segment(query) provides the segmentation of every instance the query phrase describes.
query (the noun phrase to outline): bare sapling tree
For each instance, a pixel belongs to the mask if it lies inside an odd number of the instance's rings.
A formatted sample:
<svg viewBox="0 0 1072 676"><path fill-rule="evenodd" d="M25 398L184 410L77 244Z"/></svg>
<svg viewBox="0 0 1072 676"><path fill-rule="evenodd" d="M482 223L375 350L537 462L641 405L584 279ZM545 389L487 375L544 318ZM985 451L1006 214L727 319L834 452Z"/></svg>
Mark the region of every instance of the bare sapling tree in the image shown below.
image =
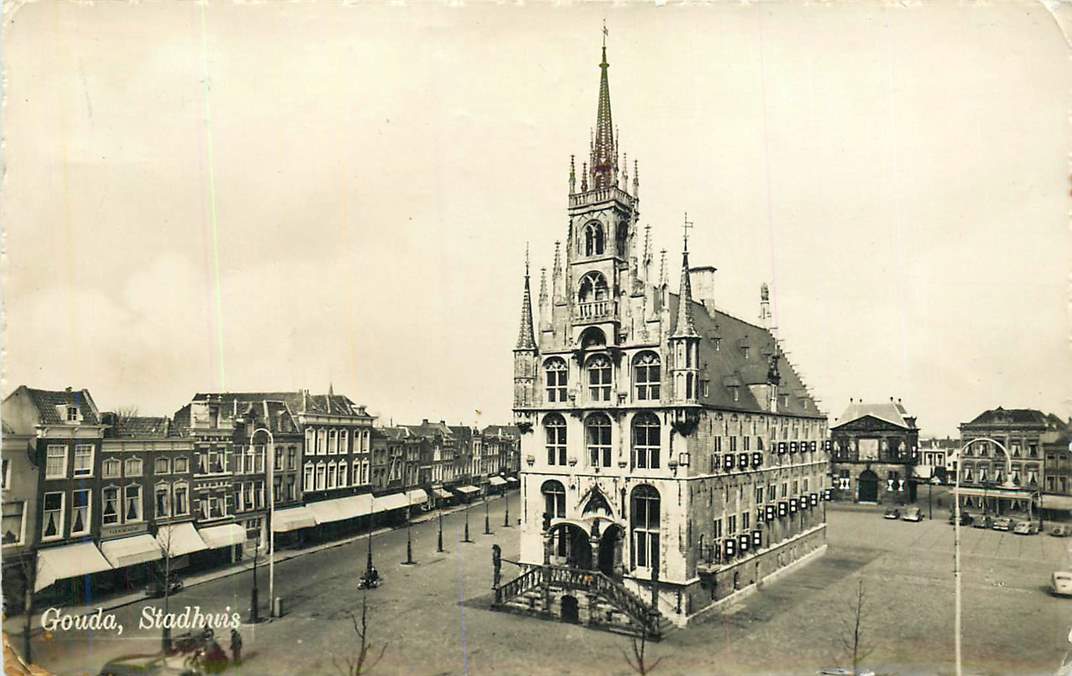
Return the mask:
<svg viewBox="0 0 1072 676"><path fill-rule="evenodd" d="M352 629L356 638L356 645L350 654L341 658L333 657L332 661L338 672L347 676L359 676L366 674L380 662L387 648L386 642L377 649L370 641L368 622L367 591L362 595L362 603L360 616L349 610L344 612L351 619Z"/></svg>
<svg viewBox="0 0 1072 676"><path fill-rule="evenodd" d="M845 620L846 629L842 639L842 643L845 650L851 657L853 674L859 674L860 663L871 653L872 649L864 639L864 618L866 610L865 603L864 581L861 577L858 582L856 595L850 611Z"/></svg>
<svg viewBox="0 0 1072 676"><path fill-rule="evenodd" d="M649 641L648 637L649 633L646 624L641 624L639 637L635 636L631 636L631 654L623 650L622 652L625 659L632 671L643 676L652 673L662 661L662 657L651 660L646 652L646 648Z"/></svg>
<svg viewBox="0 0 1072 676"><path fill-rule="evenodd" d="M27 664L33 664L32 649L32 636L33 624L32 619L37 567L36 554L30 549L17 556L24 584L24 611L25 621L23 635L23 658Z"/></svg>

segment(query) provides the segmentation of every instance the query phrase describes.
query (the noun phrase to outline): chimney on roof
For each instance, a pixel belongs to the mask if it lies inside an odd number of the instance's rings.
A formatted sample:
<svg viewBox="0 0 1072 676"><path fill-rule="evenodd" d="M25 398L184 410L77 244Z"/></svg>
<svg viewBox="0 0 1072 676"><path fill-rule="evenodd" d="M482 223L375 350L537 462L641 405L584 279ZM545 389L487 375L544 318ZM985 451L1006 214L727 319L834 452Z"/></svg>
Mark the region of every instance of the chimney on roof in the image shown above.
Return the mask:
<svg viewBox="0 0 1072 676"><path fill-rule="evenodd" d="M894 400L894 397L891 396L890 399L891 404Z"/></svg>
<svg viewBox="0 0 1072 676"><path fill-rule="evenodd" d="M423 419L422 420L422 425L426 425L428 424L428 420L429 419L425 418Z"/></svg>
<svg viewBox="0 0 1072 676"><path fill-rule="evenodd" d="M715 309L715 280L714 278L717 268L710 266L701 266L689 268L689 275L692 288L692 296L695 301L702 303L707 310L709 315L713 316Z"/></svg>
<svg viewBox="0 0 1072 676"><path fill-rule="evenodd" d="M73 391L72 387L71 386L67 386L64 391L69 393Z"/></svg>

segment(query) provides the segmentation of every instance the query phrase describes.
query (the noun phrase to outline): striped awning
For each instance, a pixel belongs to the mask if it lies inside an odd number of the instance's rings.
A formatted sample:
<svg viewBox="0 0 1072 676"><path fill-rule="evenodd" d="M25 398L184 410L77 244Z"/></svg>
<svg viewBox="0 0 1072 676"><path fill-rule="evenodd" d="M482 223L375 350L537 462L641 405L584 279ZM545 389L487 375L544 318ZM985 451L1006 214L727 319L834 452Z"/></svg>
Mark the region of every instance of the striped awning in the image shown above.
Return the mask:
<svg viewBox="0 0 1072 676"><path fill-rule="evenodd" d="M121 568L146 562L159 560L163 558L163 551L155 538L147 533L114 540L101 542L100 549L105 557L114 568Z"/></svg>
<svg viewBox="0 0 1072 676"><path fill-rule="evenodd" d="M519 479L517 477L511 476L507 476L506 480L511 483L519 483Z"/></svg>
<svg viewBox="0 0 1072 676"><path fill-rule="evenodd" d="M407 495L412 504L417 505L422 504L428 500L428 493L423 489L414 489L407 492Z"/></svg>
<svg viewBox="0 0 1072 676"><path fill-rule="evenodd" d="M316 525L316 521L312 511L303 506L277 510L272 515L272 532L290 532L304 528L311 527Z"/></svg>
<svg viewBox="0 0 1072 676"><path fill-rule="evenodd" d="M407 495L403 493L397 493L375 498L374 506L375 512L383 512L410 507L410 501Z"/></svg>
<svg viewBox="0 0 1072 676"><path fill-rule="evenodd" d="M502 486L507 484L507 481L501 477L497 476L491 476L489 479L490 484L493 486Z"/></svg>
<svg viewBox="0 0 1072 676"><path fill-rule="evenodd" d="M112 569L112 565L108 562L97 547L91 542L87 542L42 549L39 550L37 556L37 573L35 581L35 592L44 589L58 580L81 576Z"/></svg>
<svg viewBox="0 0 1072 676"><path fill-rule="evenodd" d="M461 486L454 487L454 490L458 490L457 491L467 495L480 492L479 488L469 485L463 485Z"/></svg>
<svg viewBox="0 0 1072 676"><path fill-rule="evenodd" d="M243 544L246 540L246 533L242 526L234 523L232 523L200 529L198 533L210 549L217 549L235 545Z"/></svg>
<svg viewBox="0 0 1072 676"><path fill-rule="evenodd" d="M1036 503L1040 508L1048 510L1072 510L1072 496L1056 495L1043 494L1040 500L1036 498Z"/></svg>
<svg viewBox="0 0 1072 676"><path fill-rule="evenodd" d="M441 488L434 488L433 491L436 497L443 499L449 499L453 497L453 495L447 491Z"/></svg>
<svg viewBox="0 0 1072 676"><path fill-rule="evenodd" d="M198 534L192 523L187 522L179 524L161 526L157 532L156 539L162 550L174 557L181 556L208 549L207 545Z"/></svg>

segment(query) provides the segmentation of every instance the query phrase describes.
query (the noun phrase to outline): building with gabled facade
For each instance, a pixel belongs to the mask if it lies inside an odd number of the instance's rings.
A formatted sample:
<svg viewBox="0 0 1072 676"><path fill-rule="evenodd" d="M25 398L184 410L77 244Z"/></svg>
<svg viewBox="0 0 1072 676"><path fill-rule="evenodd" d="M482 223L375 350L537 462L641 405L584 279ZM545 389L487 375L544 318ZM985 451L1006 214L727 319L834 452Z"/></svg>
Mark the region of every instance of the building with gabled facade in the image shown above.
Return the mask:
<svg viewBox="0 0 1072 676"><path fill-rule="evenodd" d="M604 46L595 135L580 174L571 158L565 247L556 244L550 286L542 274L534 321L527 261L519 335L514 352L514 415L521 434L521 560L527 572L497 589L497 602L568 620L621 624L659 633L662 617L680 625L712 604L825 547L825 522L820 504L827 467L826 418L783 353L769 326L759 326L734 317L717 308L713 267L690 268L687 236L683 245L678 293L671 293L665 262L654 272L649 232L639 227L639 168L622 161L611 117L607 60Z"/></svg>
<svg viewBox="0 0 1072 676"><path fill-rule="evenodd" d="M915 417L910 415L900 401L891 397L889 402L867 403L850 399L850 404L830 429L832 452L831 470L835 498L857 502L902 504L914 502L916 498L916 485L915 468L919 459L919 432Z"/></svg>

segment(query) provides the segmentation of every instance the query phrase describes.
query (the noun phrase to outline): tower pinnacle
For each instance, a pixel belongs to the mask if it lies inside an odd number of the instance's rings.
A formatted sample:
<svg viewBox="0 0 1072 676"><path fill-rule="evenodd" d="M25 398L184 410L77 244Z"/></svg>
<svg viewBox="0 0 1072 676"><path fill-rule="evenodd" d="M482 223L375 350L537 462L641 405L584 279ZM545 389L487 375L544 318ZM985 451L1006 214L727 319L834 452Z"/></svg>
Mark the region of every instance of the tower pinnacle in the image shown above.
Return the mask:
<svg viewBox="0 0 1072 676"><path fill-rule="evenodd" d="M528 249L526 245L525 270L521 317L518 340L515 350L531 350L535 352L536 348L532 318L531 298L529 276L529 260Z"/></svg>
<svg viewBox="0 0 1072 676"><path fill-rule="evenodd" d="M603 36L602 59L600 65L601 74L595 133L591 151L591 168L594 182L593 189L615 186L617 158L609 92L608 70L609 66L606 53L606 39L608 32L604 25Z"/></svg>
<svg viewBox="0 0 1072 676"><path fill-rule="evenodd" d="M688 258L688 230L694 225L688 220L686 212L684 227L682 268L678 304L677 322L674 337L691 337L698 336L695 327L691 304L692 302Z"/></svg>

